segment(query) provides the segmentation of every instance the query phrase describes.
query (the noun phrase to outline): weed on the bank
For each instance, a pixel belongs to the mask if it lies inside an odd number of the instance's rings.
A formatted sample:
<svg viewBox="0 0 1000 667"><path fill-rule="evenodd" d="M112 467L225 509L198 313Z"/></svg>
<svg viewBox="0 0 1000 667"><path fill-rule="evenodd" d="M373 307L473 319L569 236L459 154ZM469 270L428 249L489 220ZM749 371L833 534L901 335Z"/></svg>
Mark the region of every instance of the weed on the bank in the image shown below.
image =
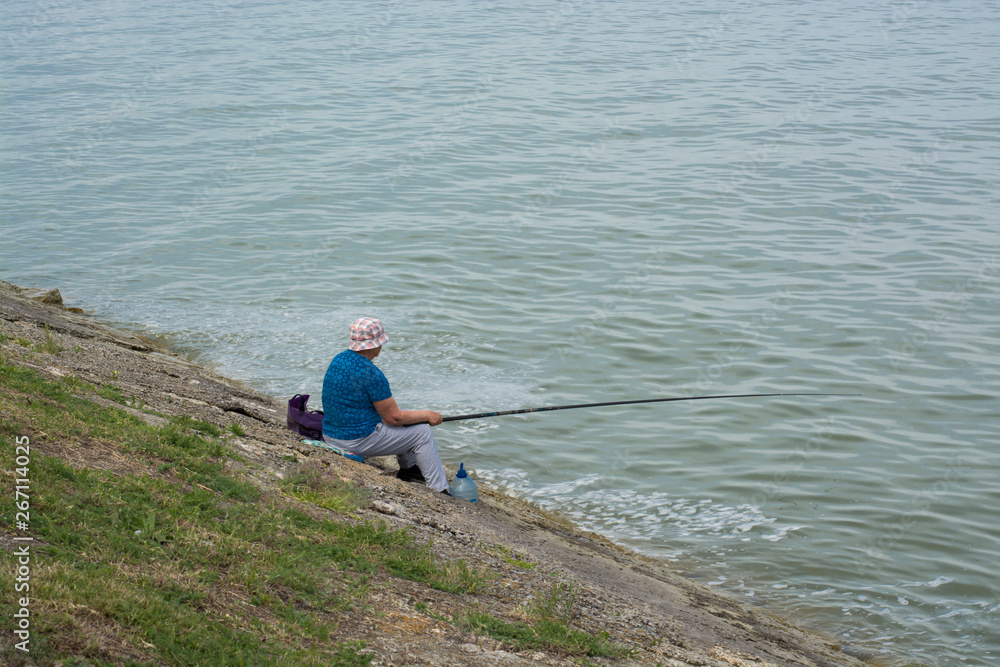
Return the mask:
<svg viewBox="0 0 1000 667"><path fill-rule="evenodd" d="M504 560L506 562L522 569L531 570L537 568L537 563L532 562L520 557L516 552L504 545L495 545L484 547L490 552Z"/></svg>
<svg viewBox="0 0 1000 667"><path fill-rule="evenodd" d="M341 479L319 463L307 463L296 472L287 477L282 484L290 495L301 501L313 504L335 512L344 513L352 512L368 504L370 496L367 490L352 483Z"/></svg>
<svg viewBox="0 0 1000 667"><path fill-rule="evenodd" d="M61 354L63 348L58 341L52 334L50 328L46 325L45 329L46 333L46 336L44 341L34 346L33 350L49 354L56 355Z"/></svg>
<svg viewBox="0 0 1000 667"><path fill-rule="evenodd" d="M181 429L191 430L216 438L222 436L222 430L218 427L211 423L203 420L195 419L187 415L176 415L169 418L175 425Z"/></svg>
<svg viewBox="0 0 1000 667"><path fill-rule="evenodd" d="M549 595L536 601L526 611L527 622L506 621L482 610L470 609L453 619L458 626L478 634L488 635L506 643L516 650L550 650L576 656L601 657L621 657L629 655L627 650L611 642L607 632L596 635L572 628L572 610L575 599L575 591L571 584L555 584Z"/></svg>
<svg viewBox="0 0 1000 667"><path fill-rule="evenodd" d="M124 405L127 400L120 388L110 383L107 383L96 389L96 393L101 397Z"/></svg>

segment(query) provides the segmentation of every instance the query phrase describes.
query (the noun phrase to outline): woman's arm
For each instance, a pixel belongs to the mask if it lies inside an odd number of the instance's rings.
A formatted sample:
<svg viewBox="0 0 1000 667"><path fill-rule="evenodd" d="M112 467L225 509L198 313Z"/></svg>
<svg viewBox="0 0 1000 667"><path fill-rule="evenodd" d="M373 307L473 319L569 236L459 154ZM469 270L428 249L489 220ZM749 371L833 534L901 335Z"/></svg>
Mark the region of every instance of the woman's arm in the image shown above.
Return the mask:
<svg viewBox="0 0 1000 667"><path fill-rule="evenodd" d="M395 426L402 426L420 423L428 423L433 427L443 422L440 413L429 410L401 410L393 397L380 401L374 402L373 405L385 423Z"/></svg>

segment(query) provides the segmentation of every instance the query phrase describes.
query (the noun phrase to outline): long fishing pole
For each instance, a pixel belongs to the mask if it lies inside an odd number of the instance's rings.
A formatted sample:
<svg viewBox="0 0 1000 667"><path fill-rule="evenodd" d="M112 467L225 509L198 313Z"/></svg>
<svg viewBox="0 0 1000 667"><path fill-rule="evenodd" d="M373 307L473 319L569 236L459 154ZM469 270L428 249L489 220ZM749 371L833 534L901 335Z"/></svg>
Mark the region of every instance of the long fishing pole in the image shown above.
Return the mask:
<svg viewBox="0 0 1000 667"><path fill-rule="evenodd" d="M861 394L814 393L765 393L761 394L717 395L630 400L540 407L452 416L443 418L442 422L484 418L508 415L571 409L647 403L733 398L795 396L861 396Z"/></svg>

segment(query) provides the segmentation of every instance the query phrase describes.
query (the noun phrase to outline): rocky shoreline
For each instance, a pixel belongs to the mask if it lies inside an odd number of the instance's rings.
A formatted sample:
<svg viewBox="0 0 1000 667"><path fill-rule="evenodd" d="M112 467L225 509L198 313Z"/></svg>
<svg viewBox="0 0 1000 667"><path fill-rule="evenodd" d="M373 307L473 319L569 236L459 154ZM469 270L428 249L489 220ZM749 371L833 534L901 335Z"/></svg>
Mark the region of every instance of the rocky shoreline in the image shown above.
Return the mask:
<svg viewBox="0 0 1000 667"><path fill-rule="evenodd" d="M611 640L631 650L630 658L594 658L590 664L625 665L782 665L809 666L862 665L861 655L832 638L807 630L684 578L655 561L576 528L536 508L481 487L479 504L473 505L394 479L394 459L358 463L308 445L285 427L285 404L198 366L143 337L106 326L79 310L65 307L57 290L28 290L0 281L0 330L3 334L2 359L54 377L74 376L95 386L114 385L130 400L124 405L93 396L153 424L164 415L188 415L240 434L229 441L241 456L255 464L247 470L265 488L307 463L318 462L370 490L372 500L359 516L408 529L442 559L462 559L495 575L487 591L477 597L476 603L507 614L551 590L553 581L571 582L576 592L573 625L589 632L609 632ZM420 612L431 602L438 611L462 604L461 596L387 578L384 586L374 587L367 608L352 613L343 622L344 637L364 640L376 665L478 665L579 664L577 660L549 652L513 652L496 640L462 631L433 615ZM98 468L130 474L130 463L111 448L49 441L40 432L30 442L42 454L60 456L76 467ZM11 547L0 531L0 550Z"/></svg>

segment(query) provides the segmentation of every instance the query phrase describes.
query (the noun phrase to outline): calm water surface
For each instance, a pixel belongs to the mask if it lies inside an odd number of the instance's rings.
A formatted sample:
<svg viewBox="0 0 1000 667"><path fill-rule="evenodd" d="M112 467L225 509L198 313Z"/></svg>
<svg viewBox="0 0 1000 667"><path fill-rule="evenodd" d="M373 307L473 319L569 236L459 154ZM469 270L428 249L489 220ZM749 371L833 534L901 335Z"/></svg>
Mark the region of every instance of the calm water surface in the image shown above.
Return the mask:
<svg viewBox="0 0 1000 667"><path fill-rule="evenodd" d="M449 424L436 429L445 461L670 563L684 572L885 657L889 664L988 665L1000 654L1000 590L995 563L1000 544L1000 225L999 9L983 2L535 2L147 2L6 2L2 5L2 279L21 284L60 287L70 303L153 336L280 398L304 391L319 397L324 366L344 346L346 326L361 314L383 318L393 339L380 360L402 405L456 413L635 398L754 392L855 392L864 398L702 401L549 413Z"/></svg>

